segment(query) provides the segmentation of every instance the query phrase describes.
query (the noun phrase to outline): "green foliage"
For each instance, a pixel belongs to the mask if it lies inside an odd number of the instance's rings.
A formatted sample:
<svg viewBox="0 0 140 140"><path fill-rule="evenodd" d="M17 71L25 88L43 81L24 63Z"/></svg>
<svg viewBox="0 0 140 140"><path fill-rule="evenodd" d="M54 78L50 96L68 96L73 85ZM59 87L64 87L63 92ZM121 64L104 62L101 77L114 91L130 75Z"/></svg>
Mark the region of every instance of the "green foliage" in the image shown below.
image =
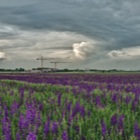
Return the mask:
<svg viewBox="0 0 140 140"><path fill-rule="evenodd" d="M27 99L31 104L35 99L37 103L42 103L43 109L40 111L41 115L42 126L39 126L37 139L39 140L45 138L43 133L44 129L44 125L47 120L47 115L50 115L50 121L53 122L55 121L58 122L62 119L61 123L58 129L58 133L56 134L49 133L46 139L57 139L57 140L61 139L61 135L63 130L67 130L70 139L75 140L81 140L83 135L87 140L102 140L100 139L107 140L111 139L114 140L134 140L136 139L133 134L133 125L136 119L140 123L139 115L140 117L140 112L133 112L132 110L131 101L128 105L123 101L121 102L118 97L118 102L113 102L111 98L112 98L113 93L109 91L105 94L108 96L104 96L104 92L97 88L92 91L90 97L84 98L85 92L81 93L77 90L78 94L73 92L73 87L69 86L51 85L40 84L36 84L21 82L6 80L2 80L0 83L0 97L2 101L2 104L6 104L10 113L11 109L10 108L15 101L21 104L17 112L12 116L11 114L10 122L11 120L12 139L15 140L15 136L18 131L19 114L25 115L27 109L26 104ZM122 135L120 131L119 133L116 126L112 126L110 122L111 117L116 113L119 115L123 114L125 118L124 121L124 128L125 134L124 132L125 139ZM80 106L84 106L85 110L85 115L84 117L77 111L75 116L72 121L69 127L68 121L72 114L72 109L75 108L77 102L79 102ZM112 131L110 135L108 134L103 138L101 131L101 120L104 120L105 123L108 131L110 128ZM102 106L98 106L95 102L95 99L99 96ZM20 88L24 88L24 96L21 101L20 94ZM61 95L61 106L58 105L58 96L59 92ZM66 106L68 105L68 102L71 102L71 109L68 113ZM0 138L2 138L2 125L0 125ZM2 114L0 117L2 120L4 112L1 107ZM126 97L123 92L122 99L125 99ZM75 127L78 126L79 128L78 133ZM37 105L35 110L39 111ZM130 92L129 96L134 97ZM30 92L31 89L33 89L33 93ZM63 111L66 114L63 117ZM1 86L4 84L6 86ZM90 112L90 115L87 113ZM13 92L13 94L10 93Z"/></svg>

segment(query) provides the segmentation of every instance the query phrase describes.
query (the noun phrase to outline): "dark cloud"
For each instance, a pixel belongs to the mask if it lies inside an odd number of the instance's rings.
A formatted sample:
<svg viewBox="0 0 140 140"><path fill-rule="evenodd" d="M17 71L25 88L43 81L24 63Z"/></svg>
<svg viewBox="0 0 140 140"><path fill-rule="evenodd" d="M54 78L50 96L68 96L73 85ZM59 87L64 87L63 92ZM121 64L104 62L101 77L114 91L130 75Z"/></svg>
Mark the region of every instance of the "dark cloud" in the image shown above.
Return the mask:
<svg viewBox="0 0 140 140"><path fill-rule="evenodd" d="M139 14L140 12L139 6L140 4L140 0L133 0L135 1L127 0L124 1L120 0L108 0L104 1L100 0L52 0L41 1L37 0L24 1L20 2L17 0L11 0L11 3L7 0L4 1L0 0L0 28L5 25L6 26L11 26L15 29L11 30L2 31L0 30L0 40L6 39L9 43L1 45L1 49L7 48L7 50L12 51L12 48L20 48L19 51L23 50L25 47L34 52L33 50L39 50L39 48L43 50L68 51L72 51L72 45L75 43L88 42L93 41L98 42L96 46L99 52L93 53L93 56L90 55L90 60L87 59L91 64L93 59L98 62L100 60L106 58L106 62L112 61L111 58L108 58L107 55L110 51L114 55L118 55L118 51L124 49L135 47L140 45L140 38L139 40L140 32L140 24L139 26L140 18ZM55 31L59 33L67 33L60 38L57 36L48 34L45 32L50 32ZM45 42L45 39L40 39L45 35L41 33L44 32L52 39L46 39L47 43L37 43L40 42ZM66 39L65 36L71 36L72 34L68 35L70 31L76 39L68 37ZM48 45L48 47L43 47L43 45ZM26 31L25 36L22 32ZM10 40L16 40L14 42ZM85 37L78 36L80 35ZM37 33L39 34L37 37ZM86 39L89 38L89 40Z"/></svg>

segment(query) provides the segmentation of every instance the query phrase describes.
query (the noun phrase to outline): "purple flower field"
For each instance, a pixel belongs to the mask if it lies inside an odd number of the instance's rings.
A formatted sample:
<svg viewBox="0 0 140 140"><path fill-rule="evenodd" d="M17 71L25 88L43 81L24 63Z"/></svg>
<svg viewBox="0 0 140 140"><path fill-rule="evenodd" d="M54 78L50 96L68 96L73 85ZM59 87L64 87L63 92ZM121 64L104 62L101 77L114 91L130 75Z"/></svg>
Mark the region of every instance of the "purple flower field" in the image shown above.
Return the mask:
<svg viewBox="0 0 140 140"><path fill-rule="evenodd" d="M140 138L140 74L19 74L15 75L1 74L0 77L0 122L0 140L139 140Z"/></svg>

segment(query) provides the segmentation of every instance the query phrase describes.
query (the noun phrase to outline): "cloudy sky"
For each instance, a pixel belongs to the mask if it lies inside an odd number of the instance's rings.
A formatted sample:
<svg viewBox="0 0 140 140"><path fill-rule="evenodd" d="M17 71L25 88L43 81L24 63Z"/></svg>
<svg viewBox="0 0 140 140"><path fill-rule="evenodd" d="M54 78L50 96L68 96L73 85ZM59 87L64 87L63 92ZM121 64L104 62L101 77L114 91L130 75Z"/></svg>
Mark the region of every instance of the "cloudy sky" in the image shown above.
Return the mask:
<svg viewBox="0 0 140 140"><path fill-rule="evenodd" d="M16 0L0 0L0 68L14 68L23 67L27 69L40 66L40 61L35 60L41 56L55 58L61 58L61 60L67 62L69 61L73 63L62 63L57 66L59 68L75 68L113 69L118 69L135 70L140 69L140 7L140 0L67 0L26 0L22 1ZM60 61L60 60L44 60L44 67L55 67L50 61Z"/></svg>

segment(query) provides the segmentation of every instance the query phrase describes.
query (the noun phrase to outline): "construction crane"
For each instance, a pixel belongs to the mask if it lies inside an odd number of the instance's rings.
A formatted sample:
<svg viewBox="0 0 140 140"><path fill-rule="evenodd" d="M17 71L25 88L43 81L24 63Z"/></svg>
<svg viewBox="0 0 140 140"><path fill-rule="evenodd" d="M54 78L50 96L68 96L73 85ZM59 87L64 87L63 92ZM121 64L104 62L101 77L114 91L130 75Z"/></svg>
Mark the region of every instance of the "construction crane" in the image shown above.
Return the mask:
<svg viewBox="0 0 140 140"><path fill-rule="evenodd" d="M71 62L64 62L58 61L54 61L49 63L54 63L54 68L56 71L57 65L57 63L73 63Z"/></svg>
<svg viewBox="0 0 140 140"><path fill-rule="evenodd" d="M46 58L43 56L40 57L36 59L41 61L41 72L43 72L43 64L44 60L48 60L59 59L57 58Z"/></svg>

